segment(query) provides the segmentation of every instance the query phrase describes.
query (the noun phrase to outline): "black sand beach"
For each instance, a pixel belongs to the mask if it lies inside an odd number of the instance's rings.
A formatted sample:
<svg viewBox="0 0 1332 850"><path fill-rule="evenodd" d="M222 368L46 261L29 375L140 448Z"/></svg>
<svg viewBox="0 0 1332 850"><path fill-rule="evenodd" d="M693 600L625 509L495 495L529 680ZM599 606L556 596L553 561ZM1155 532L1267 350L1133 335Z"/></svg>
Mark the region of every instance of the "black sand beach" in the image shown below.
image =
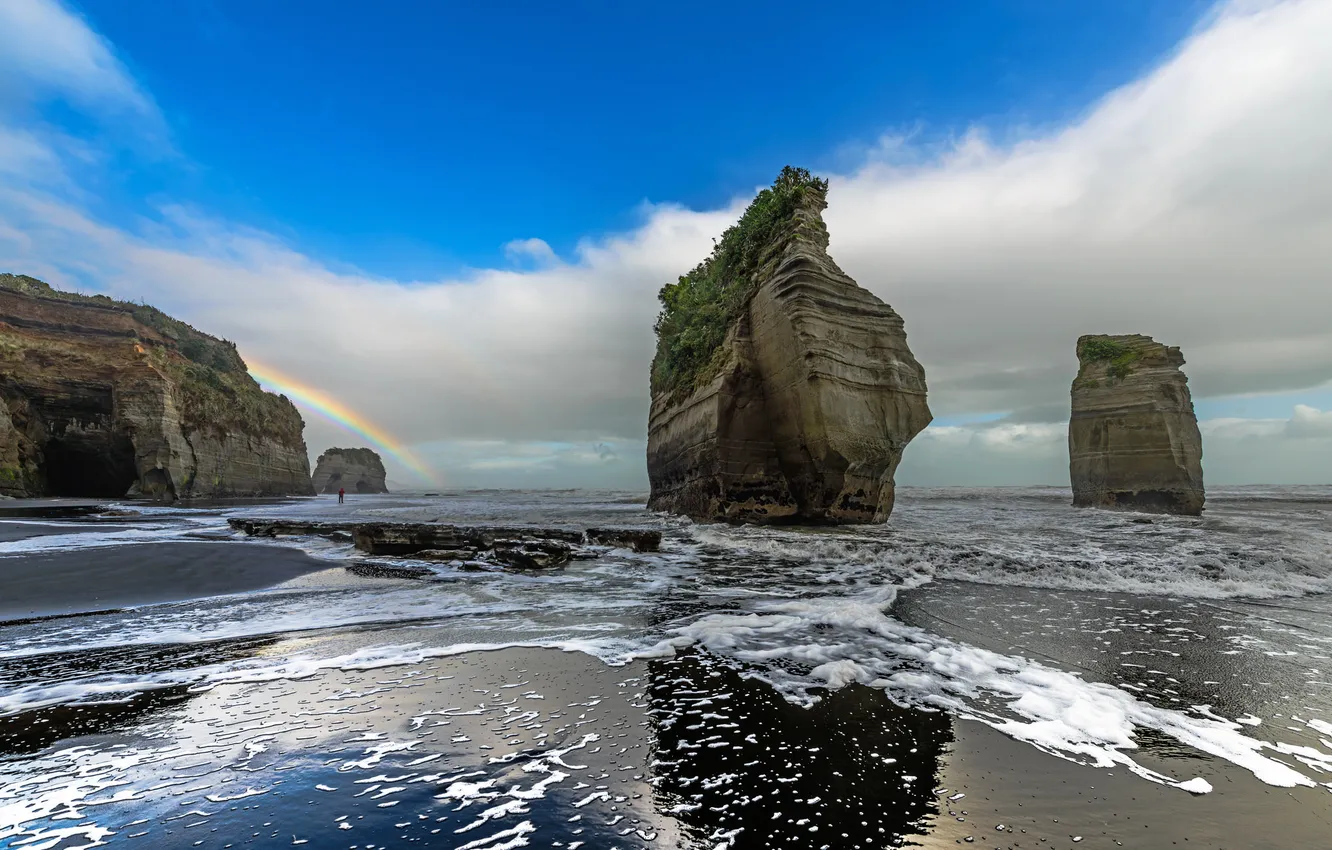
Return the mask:
<svg viewBox="0 0 1332 850"><path fill-rule="evenodd" d="M136 706L87 707L80 712L45 710L0 722L0 743L17 748L20 725L65 724L60 747L134 754L83 772L80 798L52 803L45 819L97 823L73 834L144 838L156 847L292 846L434 846L522 846L505 841L539 834L541 846L630 847L830 847L956 846L1090 848L1181 846L1241 850L1327 846L1326 790L1271 790L1240 770L1229 771L1212 795L1164 794L1123 772L1098 770L1039 753L981 724L896 706L882 692L852 685L807 710L792 706L760 682L743 679L723 665L695 656L610 667L578 653L510 648L368 671L330 670L296 680L220 685L200 694L160 694ZM57 755L46 761L55 774L28 780L31 805L47 787L74 788L60 773L73 764ZM80 728L101 727L99 713L115 720L103 731L80 735Z"/></svg>
<svg viewBox="0 0 1332 850"><path fill-rule="evenodd" d="M49 531L0 542L0 586L8 615L0 625L0 848L63 850L103 843L161 847L438 847L456 850L815 847L1175 848L1325 848L1332 833L1332 703L1323 669L1332 659L1332 599L1320 589L1320 529L1306 493L1287 516L1250 503L1207 521L1148 524L1078 513L1038 492L1018 511L1012 500L916 495L885 532L658 525L667 534L660 554L608 549L552 572L473 571L403 558L367 558L342 541L294 537L256 545L228 529L228 515L561 522L588 527L643 522L641 505L613 494L465 494L419 501L388 497L249 507L152 509L126 523L66 516ZM368 577L350 569L364 563L412 570L417 579ZM1281 550L1257 525L1277 525L1299 548Z"/></svg>
<svg viewBox="0 0 1332 850"><path fill-rule="evenodd" d="M39 552L20 558L0 558L0 621L80 613L185 600L248 591L268 587L327 566L296 550L240 543L168 542L121 545L64 552ZM39 527L26 526L27 538L35 535ZM57 533L69 533L62 526Z"/></svg>

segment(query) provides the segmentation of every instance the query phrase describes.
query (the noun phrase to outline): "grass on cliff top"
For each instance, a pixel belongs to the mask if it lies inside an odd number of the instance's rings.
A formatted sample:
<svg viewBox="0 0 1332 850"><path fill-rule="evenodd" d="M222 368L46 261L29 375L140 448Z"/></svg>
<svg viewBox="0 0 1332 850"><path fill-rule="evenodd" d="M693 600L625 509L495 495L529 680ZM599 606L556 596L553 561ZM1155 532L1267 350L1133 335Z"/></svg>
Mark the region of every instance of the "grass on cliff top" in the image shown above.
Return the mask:
<svg viewBox="0 0 1332 850"><path fill-rule="evenodd" d="M1110 378L1124 379L1131 373L1133 364L1140 359L1142 352L1105 337L1097 337L1088 340L1080 346L1079 355L1090 362L1104 362L1106 366L1106 375Z"/></svg>
<svg viewBox="0 0 1332 850"><path fill-rule="evenodd" d="M708 367L734 321L746 307L756 287L755 273L779 236L810 188L826 192L827 182L811 175L807 169L784 167L771 187L760 192L737 222L724 232L711 255L677 282L663 286L658 295L662 308L656 320L657 349L652 366L651 385L653 392L691 389L710 372Z"/></svg>
<svg viewBox="0 0 1332 850"><path fill-rule="evenodd" d="M382 469L382 460L376 452L368 448L345 448L333 447L326 450L320 455L319 460L323 460L326 456L335 455L340 455L349 462Z"/></svg>
<svg viewBox="0 0 1332 850"><path fill-rule="evenodd" d="M182 355L194 363L222 372L245 372L247 368L234 343L205 334L186 323L176 319L149 305L116 300L104 295L86 295L58 290L41 280L24 275L0 274L0 287L38 297L108 307L130 313L136 321L154 330L175 344Z"/></svg>
<svg viewBox="0 0 1332 850"><path fill-rule="evenodd" d="M171 357L159 349L153 349L155 359L160 368L175 379L180 399L180 413L183 427L186 433L199 430L233 434L252 434L257 432L272 436L285 445L293 447L303 444L303 420L294 405L284 396L264 391L246 371L221 371L206 365L192 363Z"/></svg>

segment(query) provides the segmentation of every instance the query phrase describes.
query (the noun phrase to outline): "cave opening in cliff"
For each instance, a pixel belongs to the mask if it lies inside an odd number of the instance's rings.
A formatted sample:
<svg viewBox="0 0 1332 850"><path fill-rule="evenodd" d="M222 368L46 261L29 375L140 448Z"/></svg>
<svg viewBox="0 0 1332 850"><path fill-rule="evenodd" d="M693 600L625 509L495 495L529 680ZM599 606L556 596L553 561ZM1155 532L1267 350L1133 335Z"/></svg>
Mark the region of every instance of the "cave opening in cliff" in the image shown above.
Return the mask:
<svg viewBox="0 0 1332 850"><path fill-rule="evenodd" d="M83 438L52 438L43 447L44 463L42 468L46 481L46 496L102 498L116 498L124 496L137 479L133 442L126 436L108 435L95 440Z"/></svg>

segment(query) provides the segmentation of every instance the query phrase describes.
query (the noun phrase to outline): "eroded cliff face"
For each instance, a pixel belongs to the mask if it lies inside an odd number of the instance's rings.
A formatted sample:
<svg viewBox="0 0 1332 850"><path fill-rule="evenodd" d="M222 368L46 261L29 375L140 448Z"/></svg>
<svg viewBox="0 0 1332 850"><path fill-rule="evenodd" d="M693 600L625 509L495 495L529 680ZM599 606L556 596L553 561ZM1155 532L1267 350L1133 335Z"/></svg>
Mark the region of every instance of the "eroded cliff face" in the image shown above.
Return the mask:
<svg viewBox="0 0 1332 850"><path fill-rule="evenodd" d="M312 494L301 416L287 398L264 392L248 374L233 345L201 333L149 307L55 291L40 281L23 276L0 275L0 494L14 496L152 496L157 498Z"/></svg>
<svg viewBox="0 0 1332 850"><path fill-rule="evenodd" d="M312 484L317 493L332 494L344 489L349 493L367 494L387 493L386 474L381 458L376 452L367 448L329 448L317 460Z"/></svg>
<svg viewBox="0 0 1332 850"><path fill-rule="evenodd" d="M1075 506L1115 508L1199 516L1204 504L1201 437L1182 366L1185 361L1178 347L1168 347L1142 335L1089 335L1078 339L1079 373L1072 386L1072 412L1069 431L1070 471Z"/></svg>
<svg viewBox="0 0 1332 850"><path fill-rule="evenodd" d="M894 506L894 475L906 444L931 422L924 371L908 349L902 317L840 270L827 253L829 237L821 217L827 198L821 186L806 189L789 222L775 233L754 276L754 293L729 329L708 370L691 386L654 389L649 422L648 467L652 490L648 507L701 519L740 522L864 523L885 521Z"/></svg>

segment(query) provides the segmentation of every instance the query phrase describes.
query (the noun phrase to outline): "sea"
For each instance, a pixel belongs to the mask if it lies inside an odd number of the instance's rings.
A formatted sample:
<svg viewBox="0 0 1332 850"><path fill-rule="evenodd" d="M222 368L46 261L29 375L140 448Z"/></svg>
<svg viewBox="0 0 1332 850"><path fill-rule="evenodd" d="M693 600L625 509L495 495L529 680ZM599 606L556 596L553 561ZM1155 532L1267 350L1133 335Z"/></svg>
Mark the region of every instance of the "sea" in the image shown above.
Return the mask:
<svg viewBox="0 0 1332 850"><path fill-rule="evenodd" d="M1332 787L1332 487L1211 487L1202 518L1072 509L1066 488L902 488L886 525L818 528L709 525L647 511L643 492L504 490L302 499L200 506L107 503L128 514L111 524L75 514L0 518L0 525L41 522L43 534L0 541L0 597L6 563L54 552L142 554L169 543L204 542L241 560L266 547L300 550L319 565L262 590L62 616L0 621L0 847L46 850L137 842L140 847L444 847L472 850L536 847L898 846L953 803L934 773L948 745L948 722L978 723L1036 754L1132 777L1146 795L1206 795L1236 770L1274 792ZM518 572L382 557L375 562L430 570L414 580L360 575L344 568L367 560L348 543L318 537L246 538L227 524L230 517L661 529L660 552L605 548L555 571Z"/></svg>

